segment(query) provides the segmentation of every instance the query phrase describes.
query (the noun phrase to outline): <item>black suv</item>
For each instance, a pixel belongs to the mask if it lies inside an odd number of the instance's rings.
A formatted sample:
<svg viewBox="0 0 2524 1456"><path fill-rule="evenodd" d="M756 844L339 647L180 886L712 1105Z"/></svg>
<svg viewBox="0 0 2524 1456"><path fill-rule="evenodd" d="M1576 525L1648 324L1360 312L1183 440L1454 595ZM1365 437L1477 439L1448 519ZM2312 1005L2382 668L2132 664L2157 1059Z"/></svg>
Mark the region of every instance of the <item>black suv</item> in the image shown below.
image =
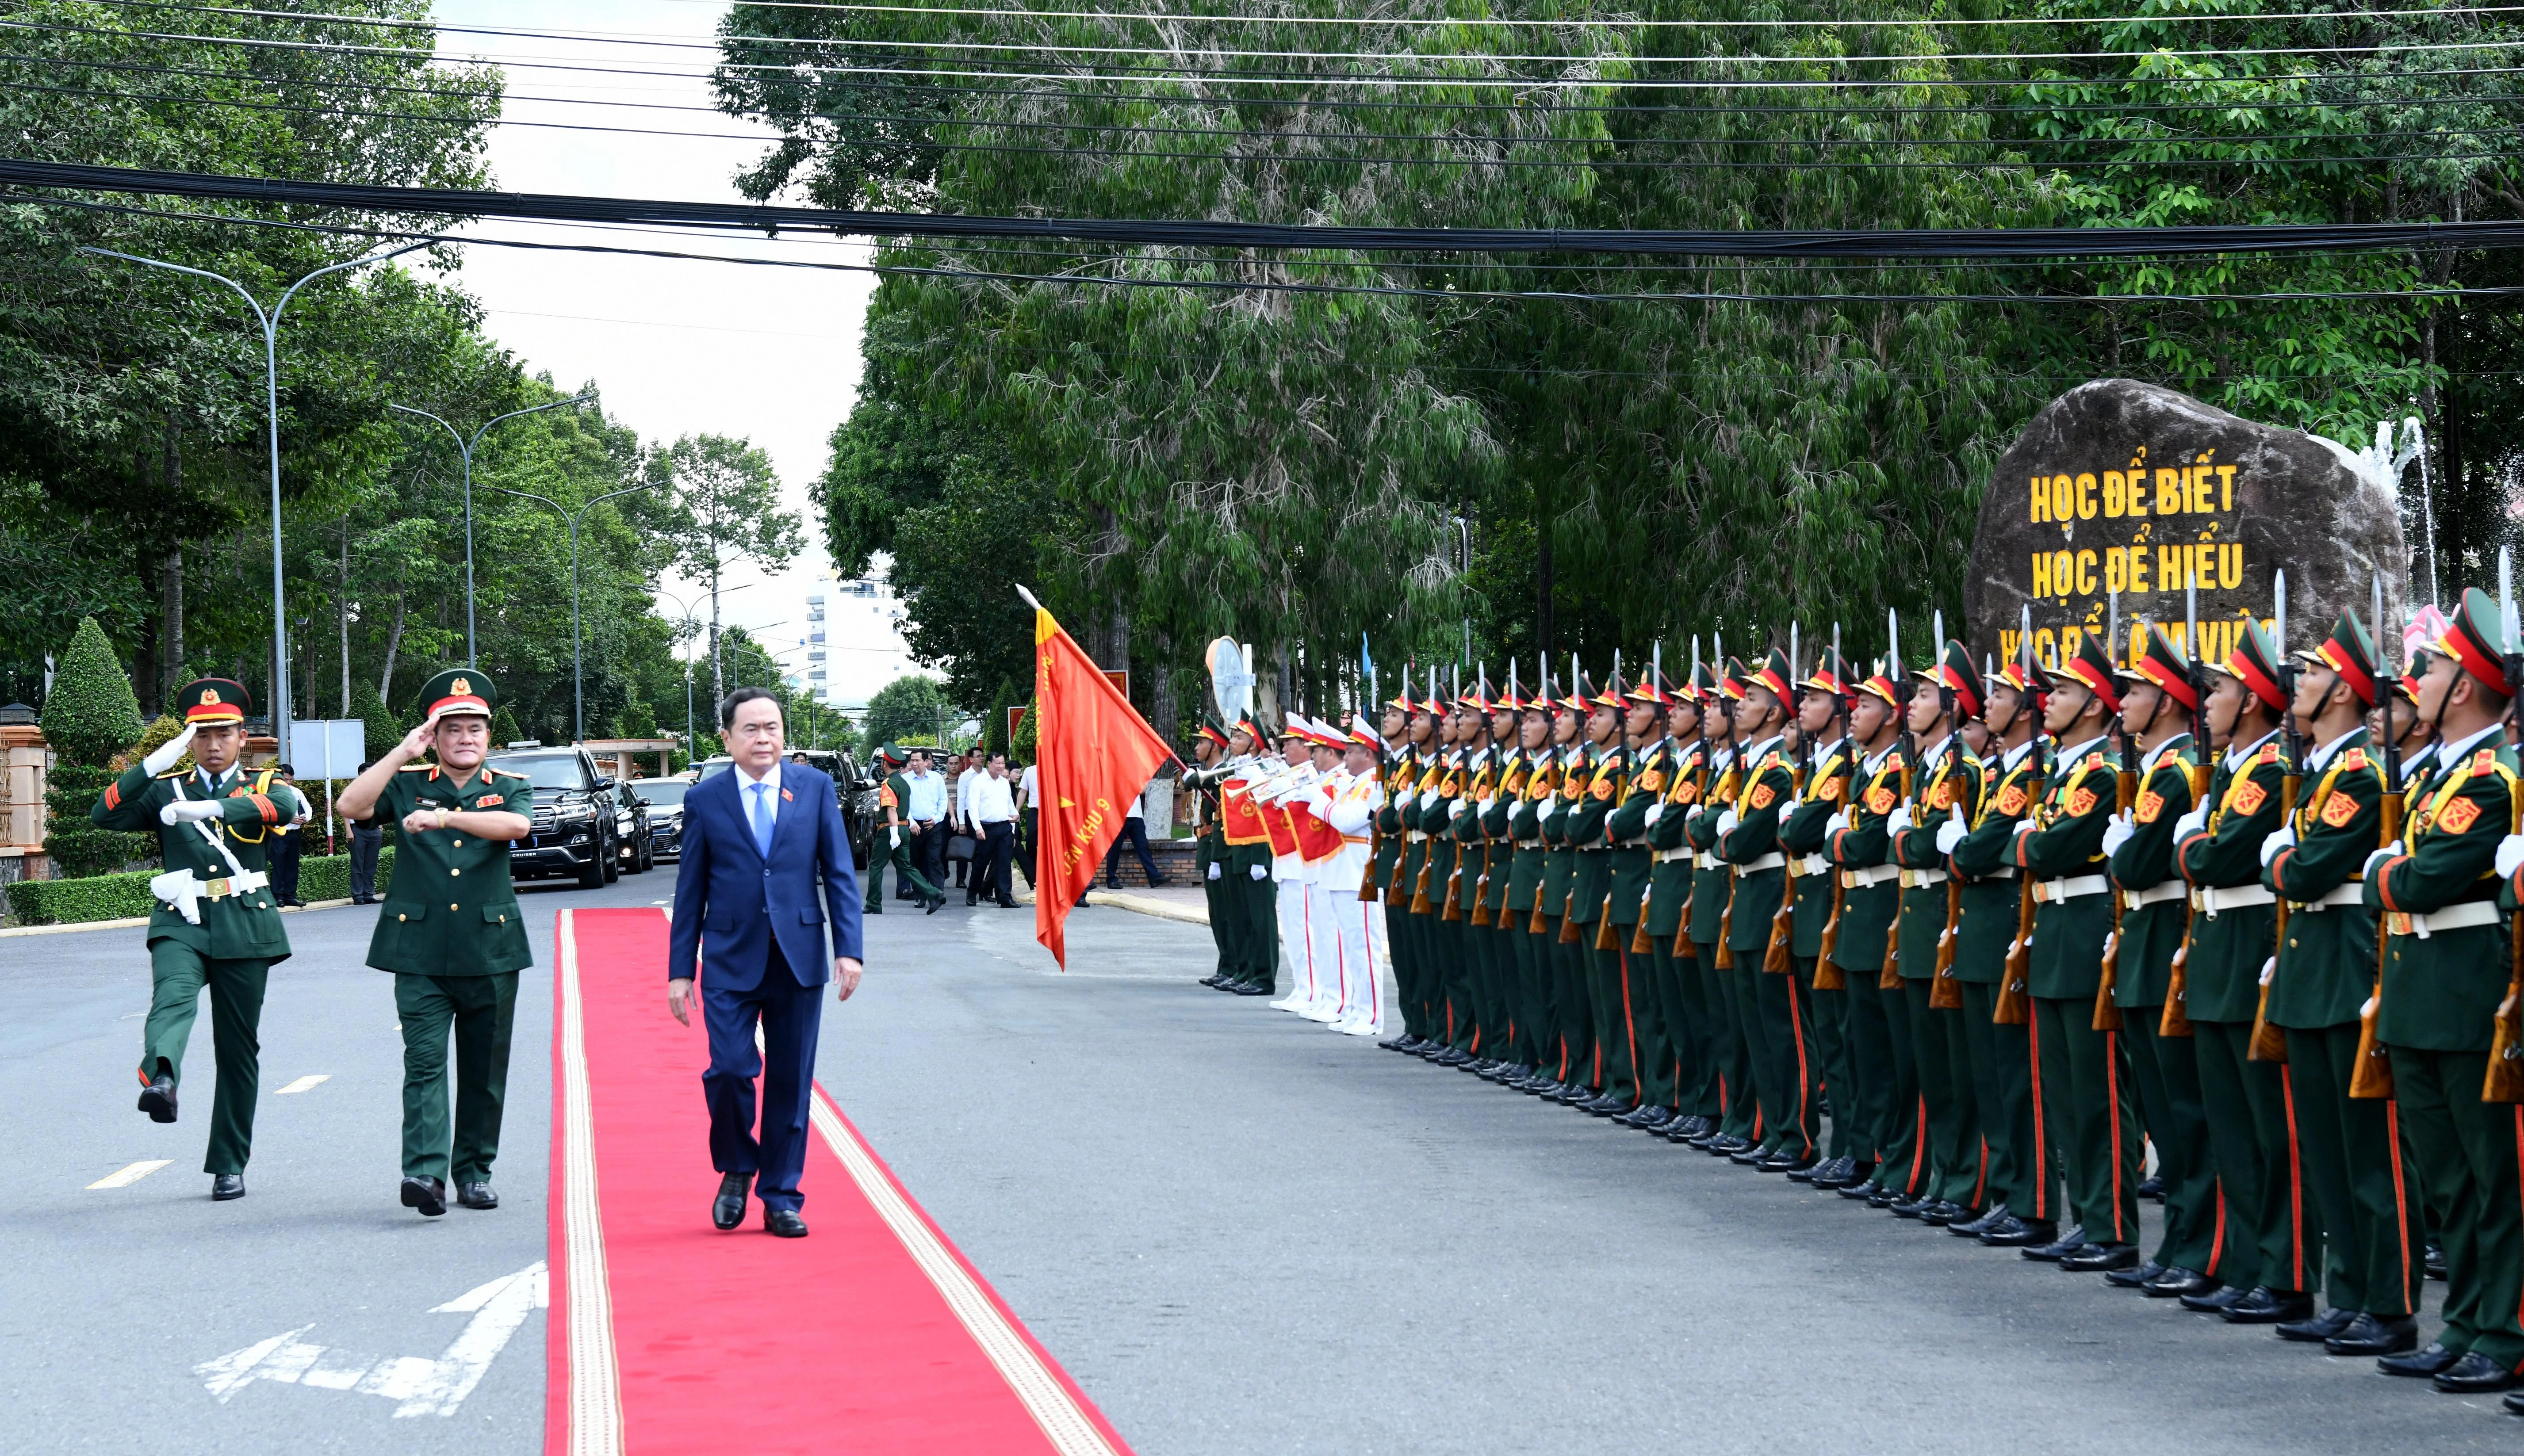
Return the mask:
<svg viewBox="0 0 2524 1456"><path fill-rule="evenodd" d="M511 873L518 880L551 876L573 876L582 888L596 888L616 879L623 868L646 869L650 862L647 806L636 795L626 793L584 752L568 746L510 751L490 754L486 763L506 772L524 775L533 786L532 833L511 843Z"/></svg>

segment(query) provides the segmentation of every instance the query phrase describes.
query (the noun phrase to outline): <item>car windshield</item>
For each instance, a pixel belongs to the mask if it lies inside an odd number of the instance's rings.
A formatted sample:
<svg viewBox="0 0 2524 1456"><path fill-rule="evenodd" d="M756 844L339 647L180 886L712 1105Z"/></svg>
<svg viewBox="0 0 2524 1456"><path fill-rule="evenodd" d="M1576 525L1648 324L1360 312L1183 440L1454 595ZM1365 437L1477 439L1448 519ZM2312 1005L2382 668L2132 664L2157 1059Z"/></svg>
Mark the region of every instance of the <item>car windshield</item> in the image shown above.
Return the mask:
<svg viewBox="0 0 2524 1456"><path fill-rule="evenodd" d="M525 775L537 790L578 790L587 787L578 758L571 754L533 754L501 757L491 760L494 766L508 772Z"/></svg>
<svg viewBox="0 0 2524 1456"><path fill-rule="evenodd" d="M653 806L679 806L692 784L682 780L644 780L635 782L629 786L638 797Z"/></svg>
<svg viewBox="0 0 2524 1456"><path fill-rule="evenodd" d="M728 771L733 765L733 759L724 757L704 760L697 766L699 778L704 780L720 772Z"/></svg>

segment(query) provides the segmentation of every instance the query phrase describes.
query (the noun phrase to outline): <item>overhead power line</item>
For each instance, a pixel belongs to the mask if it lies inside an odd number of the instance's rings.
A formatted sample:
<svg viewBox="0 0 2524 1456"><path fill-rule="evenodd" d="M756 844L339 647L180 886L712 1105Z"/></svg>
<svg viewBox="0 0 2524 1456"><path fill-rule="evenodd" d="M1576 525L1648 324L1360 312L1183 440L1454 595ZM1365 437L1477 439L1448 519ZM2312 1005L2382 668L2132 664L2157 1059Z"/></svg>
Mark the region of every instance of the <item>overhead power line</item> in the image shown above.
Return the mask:
<svg viewBox="0 0 2524 1456"><path fill-rule="evenodd" d="M771 233L801 229L853 236L1056 239L1124 245L1384 253L1609 254L1736 258L2047 258L2320 253L2352 249L2504 249L2524 247L2524 220L2386 223L2193 225L2086 228L1848 230L1699 230L1369 227L1186 219L979 217L297 181L0 158L0 183L45 188L413 215L656 224L707 230Z"/></svg>

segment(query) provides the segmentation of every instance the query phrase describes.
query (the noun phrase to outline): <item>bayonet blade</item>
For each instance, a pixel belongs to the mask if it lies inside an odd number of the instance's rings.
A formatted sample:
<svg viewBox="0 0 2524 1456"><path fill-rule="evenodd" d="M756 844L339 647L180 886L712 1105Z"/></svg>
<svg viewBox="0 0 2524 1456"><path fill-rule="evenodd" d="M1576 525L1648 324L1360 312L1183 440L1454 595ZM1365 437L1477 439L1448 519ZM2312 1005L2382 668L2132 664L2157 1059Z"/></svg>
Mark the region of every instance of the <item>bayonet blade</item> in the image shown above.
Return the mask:
<svg viewBox="0 0 2524 1456"><path fill-rule="evenodd" d="M2287 626L2287 592L2285 572L2283 568L2274 572L2274 629L2276 650L2282 659L2286 657Z"/></svg>

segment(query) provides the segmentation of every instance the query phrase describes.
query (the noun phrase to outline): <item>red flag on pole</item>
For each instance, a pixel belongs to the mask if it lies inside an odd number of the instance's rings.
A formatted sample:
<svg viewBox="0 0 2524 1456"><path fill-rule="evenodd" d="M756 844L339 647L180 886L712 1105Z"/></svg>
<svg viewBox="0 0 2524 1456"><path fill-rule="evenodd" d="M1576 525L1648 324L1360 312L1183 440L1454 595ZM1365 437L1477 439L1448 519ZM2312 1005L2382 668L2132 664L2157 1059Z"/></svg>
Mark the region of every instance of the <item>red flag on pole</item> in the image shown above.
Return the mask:
<svg viewBox="0 0 2524 1456"><path fill-rule="evenodd" d="M1037 609L1036 638L1037 768L1040 802L1037 829L1037 937L1065 969L1065 917L1089 888L1105 854L1119 835L1130 806L1157 767L1174 756L1165 742L1040 604L1019 589Z"/></svg>

